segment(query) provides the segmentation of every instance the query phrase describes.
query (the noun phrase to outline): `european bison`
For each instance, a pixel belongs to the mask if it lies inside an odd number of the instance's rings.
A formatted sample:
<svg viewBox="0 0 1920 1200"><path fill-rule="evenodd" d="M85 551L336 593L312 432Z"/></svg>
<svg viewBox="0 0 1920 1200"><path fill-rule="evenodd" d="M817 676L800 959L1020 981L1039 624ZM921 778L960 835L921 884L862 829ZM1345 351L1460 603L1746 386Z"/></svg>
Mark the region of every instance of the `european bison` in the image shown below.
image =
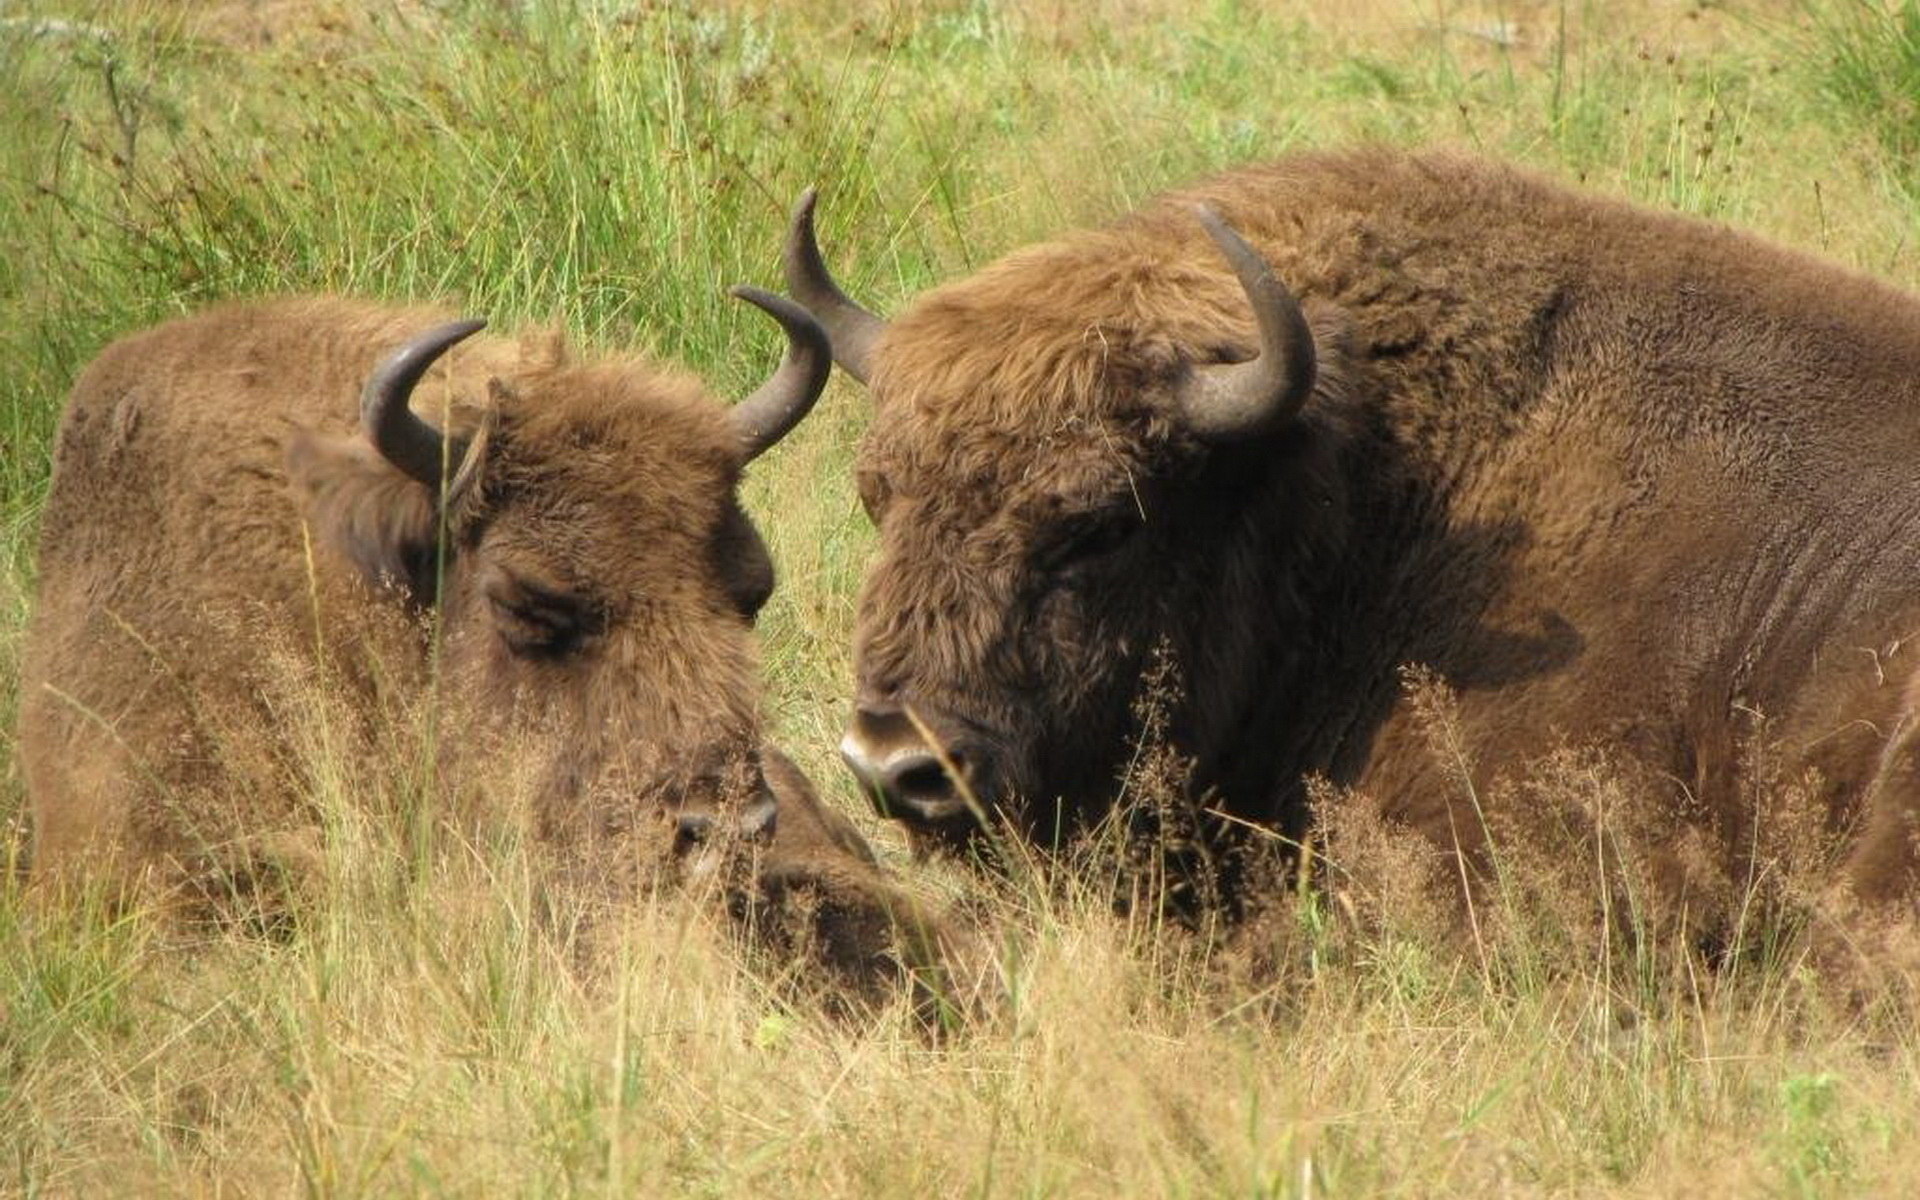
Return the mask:
<svg viewBox="0 0 1920 1200"><path fill-rule="evenodd" d="M368 743L421 747L446 796L517 789L518 816L574 881L607 886L734 827L772 845L770 871L780 893L845 884L891 912L860 839L780 760L780 820L764 773L751 623L774 584L770 557L735 496L742 469L808 413L830 369L824 334L802 310L772 295L738 290L785 328L790 349L772 379L729 411L693 379L632 357L581 362L553 335L467 340L483 323L332 297L232 304L122 338L104 350L76 383L60 429L41 535L38 596L24 652L20 750L33 819L32 870L41 883L93 878L189 906L246 890L259 871L294 865L317 841L311 697L343 694ZM438 713L438 726L407 741L394 731Z"/></svg>
<svg viewBox="0 0 1920 1200"><path fill-rule="evenodd" d="M1584 195L1529 174L1448 154L1369 151L1306 155L1223 175L1167 196L1113 225L1023 249L881 321L841 295L821 263L804 197L787 248L788 287L828 327L840 365L872 388L874 416L857 458L857 487L880 537L857 617L857 708L842 749L854 772L922 846L966 839L985 812L1043 841L1109 811L1130 743L1130 704L1158 654L1185 691L1169 727L1222 818L1300 837L1309 819L1302 779L1317 774L1358 787L1445 846L1478 838L1476 815L1429 746L1400 682L1403 664L1423 664L1457 689L1460 743L1477 753L1472 781L1563 743L1606 745L1736 849L1752 815L1747 749L1761 736L1786 772L1816 767L1818 817L1850 836L1844 879L1866 897L1912 896L1916 864L1913 634L1920 626L1920 302L1886 285L1712 224Z"/></svg>

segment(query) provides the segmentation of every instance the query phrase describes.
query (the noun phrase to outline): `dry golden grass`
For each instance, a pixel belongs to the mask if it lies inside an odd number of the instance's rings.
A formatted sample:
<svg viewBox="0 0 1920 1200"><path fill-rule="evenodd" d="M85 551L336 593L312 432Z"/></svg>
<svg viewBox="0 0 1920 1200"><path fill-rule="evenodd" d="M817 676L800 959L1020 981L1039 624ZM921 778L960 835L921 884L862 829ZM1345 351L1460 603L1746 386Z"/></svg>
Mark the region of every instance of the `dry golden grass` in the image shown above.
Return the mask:
<svg viewBox="0 0 1920 1200"><path fill-rule="evenodd" d="M541 864L511 828L406 821L394 772L339 751L319 720L298 752L326 820L325 869L285 940L46 914L0 883L0 1188L27 1194L1371 1195L1898 1195L1919 1193L1920 1060L1911 1001L1920 944L1824 894L1822 840L1792 820L1798 780L1769 779L1752 804L1778 834L1743 872L1592 747L1507 766L1497 809L1540 816L1496 837L1469 915L1456 901L1458 864L1329 791L1308 879L1275 882L1271 906L1231 931L1134 901L1194 878L1176 756L1147 757L1132 789L1143 816L1061 865L1012 856L1002 877L906 864L898 837L860 812L862 826L918 890L977 923L985 1011L947 1037L931 1037L905 996L850 1015L820 1003L802 968L741 951L706 895L663 894L623 911L586 970L540 918ZM817 181L837 268L877 308L1065 225L1109 217L1160 188L1232 162L1363 139L1476 148L1646 203L1728 220L1910 285L1920 280L1898 58L1874 58L1912 4L1837 0L1286 4L928 0L810 5L444 2L112 5L76 0L28 16L91 24L110 37L0 24L12 99L0 105L1 466L0 677L12 681L54 412L73 371L112 334L220 295L303 289L457 296L503 320L550 317L594 340L647 343L737 388L759 375L767 344L719 295L726 282L771 282L786 202ZM846 704L852 599L870 543L846 470L866 400L841 382L750 482L749 499L783 573L763 626L771 717L807 770L856 812L832 751ZM1443 689L1426 686L1436 753L1462 756ZM17 782L0 799L9 862L22 844Z"/></svg>

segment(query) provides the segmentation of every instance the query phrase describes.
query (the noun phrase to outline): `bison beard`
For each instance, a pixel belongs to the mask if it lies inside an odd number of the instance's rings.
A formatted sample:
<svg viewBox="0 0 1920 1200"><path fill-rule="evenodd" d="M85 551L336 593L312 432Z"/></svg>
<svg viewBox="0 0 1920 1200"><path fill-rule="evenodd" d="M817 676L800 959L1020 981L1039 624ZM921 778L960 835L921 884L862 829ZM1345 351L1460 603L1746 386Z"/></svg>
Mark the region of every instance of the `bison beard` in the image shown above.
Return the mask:
<svg viewBox="0 0 1920 1200"><path fill-rule="evenodd" d="M751 621L772 588L772 562L735 498L742 467L792 428L817 398L829 367L824 337L802 310L766 293L740 292L787 330L790 351L766 386L728 410L692 380L639 361L575 362L554 337L469 340L481 325L328 297L233 305L126 337L106 349L77 382L60 430L22 681L21 749L33 817L33 876L44 891L92 880L190 912L260 901L255 885L310 864L321 842L312 744L338 733L364 758L387 746L405 774L430 755L441 783L429 790L458 817L518 820L536 840L560 904L630 900L664 867L721 861L738 905L757 906L762 878L783 895L810 886L846 917L834 965L867 970L887 956L901 904L858 840L782 759L778 819L761 748Z"/></svg>
<svg viewBox="0 0 1920 1200"><path fill-rule="evenodd" d="M872 388L875 413L856 462L862 497L880 535L856 623L857 699L842 752L878 805L925 845L962 844L987 820L1046 843L1107 818L1127 767L1144 656L1160 646L1183 689L1164 726L1223 830L1255 828L1299 839L1312 823L1307 784L1321 797L1365 796L1387 819L1474 859L1515 788L1502 775L1561 748L1604 748L1692 830L1710 833L1731 877L1755 870L1754 741L1846 847L1836 875L1858 898L1909 901L1915 896L1920 783L1915 777L1912 577L1920 555L1920 301L1881 284L1707 223L1593 198L1508 168L1448 155L1369 151L1303 156L1224 175L1171 195L1114 225L1023 249L881 321L839 293L814 245L812 194L797 209L787 253L788 289L828 327L840 365ZM1438 755L1400 678L1408 663L1445 694L1456 753Z"/></svg>

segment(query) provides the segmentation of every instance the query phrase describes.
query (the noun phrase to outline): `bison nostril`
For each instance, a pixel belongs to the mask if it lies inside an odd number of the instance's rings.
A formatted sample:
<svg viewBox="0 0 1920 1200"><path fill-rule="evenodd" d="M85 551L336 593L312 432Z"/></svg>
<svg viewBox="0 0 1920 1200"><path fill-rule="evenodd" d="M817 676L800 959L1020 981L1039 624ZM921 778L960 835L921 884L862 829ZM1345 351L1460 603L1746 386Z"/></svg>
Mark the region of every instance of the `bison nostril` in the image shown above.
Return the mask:
<svg viewBox="0 0 1920 1200"><path fill-rule="evenodd" d="M686 813L678 816L676 821L675 848L676 853L685 853L708 842L713 835L714 823L712 816L705 813Z"/></svg>
<svg viewBox="0 0 1920 1200"><path fill-rule="evenodd" d="M921 797L944 797L952 792L952 782L944 766L935 758L928 756L902 764L889 774L894 790L906 796Z"/></svg>
<svg viewBox="0 0 1920 1200"><path fill-rule="evenodd" d="M972 760L952 744L927 744L927 727L909 719L903 709L884 710L861 706L842 743L842 757L881 816L916 823L943 823L965 820L974 806L967 791L974 769Z"/></svg>

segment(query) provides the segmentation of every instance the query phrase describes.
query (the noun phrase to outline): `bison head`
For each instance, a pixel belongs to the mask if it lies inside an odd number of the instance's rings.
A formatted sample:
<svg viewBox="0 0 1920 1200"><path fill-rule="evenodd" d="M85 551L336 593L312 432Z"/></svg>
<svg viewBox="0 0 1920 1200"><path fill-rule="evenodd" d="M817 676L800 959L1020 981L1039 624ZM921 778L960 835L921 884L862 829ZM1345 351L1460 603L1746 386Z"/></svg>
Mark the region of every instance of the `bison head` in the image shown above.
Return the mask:
<svg viewBox="0 0 1920 1200"><path fill-rule="evenodd" d="M768 384L730 411L714 403L696 381L634 361L576 364L557 345L521 351L486 341L450 358L429 388L420 385L438 359L482 326L473 320L432 328L393 352L364 385L360 430L344 436L301 435L288 446L289 470L317 548L350 562L382 607L408 612L427 639L440 689L462 716L442 729L442 760L457 769L476 760L499 772L504 750L523 771L544 843L617 845L647 813L678 812L681 838L702 837L717 806L742 815L748 830L765 827L773 806L761 776L752 621L773 587L773 565L735 493L744 465L795 426L819 396L828 368L826 337L804 311L775 296L739 289L783 326L789 339L787 356ZM415 413L446 411L441 429Z"/></svg>
<svg viewBox="0 0 1920 1200"><path fill-rule="evenodd" d="M1306 314L1262 258L1211 208L1186 206L1015 254L972 278L929 293L889 324L860 309L834 286L815 247L811 192L797 208L787 251L788 288L827 326L841 367L871 386L875 414L857 458L857 487L881 543L861 596L856 635L857 695L842 754L883 813L903 820L920 848L963 841L990 817L1044 843L1105 812L1119 789L1143 676L1159 656L1181 694L1170 733L1215 780L1232 767L1213 752L1258 685L1284 674L1269 648L1271 628L1299 615L1301 583L1339 542L1346 504L1317 396L1338 384L1342 366L1337 314Z"/></svg>

